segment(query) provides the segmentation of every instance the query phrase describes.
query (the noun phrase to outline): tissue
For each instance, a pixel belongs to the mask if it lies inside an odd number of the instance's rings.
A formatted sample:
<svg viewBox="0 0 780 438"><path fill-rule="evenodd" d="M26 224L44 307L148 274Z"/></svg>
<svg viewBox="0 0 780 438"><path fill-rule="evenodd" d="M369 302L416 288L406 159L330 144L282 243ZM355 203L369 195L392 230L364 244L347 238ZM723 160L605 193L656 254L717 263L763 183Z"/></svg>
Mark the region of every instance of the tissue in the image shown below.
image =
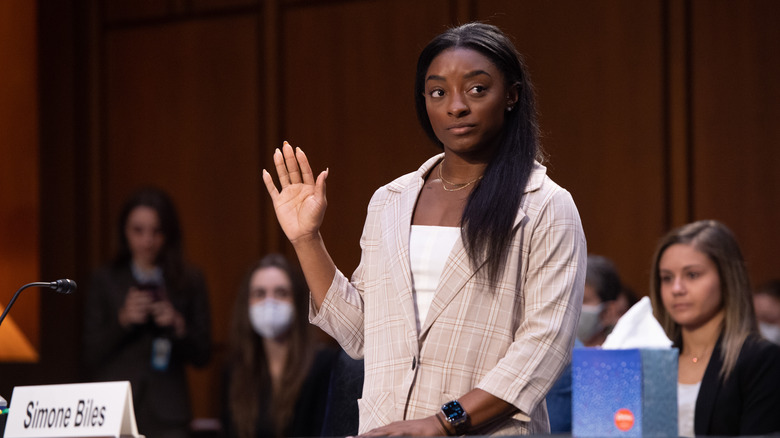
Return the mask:
<svg viewBox="0 0 780 438"><path fill-rule="evenodd" d="M663 329L653 315L652 306L649 297L643 297L618 320L613 330L602 345L603 349L661 348L670 348L673 343L666 335Z"/></svg>

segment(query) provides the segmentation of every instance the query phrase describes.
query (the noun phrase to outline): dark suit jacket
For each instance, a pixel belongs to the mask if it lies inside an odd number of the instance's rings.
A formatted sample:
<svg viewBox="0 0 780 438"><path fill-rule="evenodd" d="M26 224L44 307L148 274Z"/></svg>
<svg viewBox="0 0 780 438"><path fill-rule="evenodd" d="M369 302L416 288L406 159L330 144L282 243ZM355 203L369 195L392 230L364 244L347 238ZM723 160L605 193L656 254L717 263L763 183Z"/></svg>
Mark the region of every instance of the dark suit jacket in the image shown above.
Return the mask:
<svg viewBox="0 0 780 438"><path fill-rule="evenodd" d="M716 345L701 383L696 405L694 430L696 435L717 435L722 436L745 435L762 435L780 432L780 347L758 337L749 337L743 346L734 369L728 379L724 383L719 375L723 363L721 357L721 342Z"/></svg>
<svg viewBox="0 0 780 438"><path fill-rule="evenodd" d="M156 423L181 428L188 424L191 417L189 394L185 371L185 364L203 365L209 360L211 346L209 306L205 282L199 271L190 267L186 268L183 286L177 289L167 284L167 294L174 307L186 319L187 331L185 338L173 340L169 365L166 371L155 371L151 365L152 342L155 338L165 334L151 322L125 329L118 323L118 311L122 306L129 288L136 284L129 266L105 266L94 273L85 306L84 323L84 360L89 370L91 380L100 381L130 380L132 388L135 411L140 433L152 437L165 435L161 433L155 434Z"/></svg>

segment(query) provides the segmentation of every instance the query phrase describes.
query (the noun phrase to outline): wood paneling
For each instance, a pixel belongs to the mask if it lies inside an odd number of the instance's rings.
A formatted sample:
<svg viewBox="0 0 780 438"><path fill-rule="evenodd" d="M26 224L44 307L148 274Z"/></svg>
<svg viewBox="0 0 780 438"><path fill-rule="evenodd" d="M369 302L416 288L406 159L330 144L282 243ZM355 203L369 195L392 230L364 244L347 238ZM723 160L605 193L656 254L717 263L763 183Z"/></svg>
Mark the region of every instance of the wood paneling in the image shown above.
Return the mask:
<svg viewBox="0 0 780 438"><path fill-rule="evenodd" d="M0 95L0 303L4 309L17 289L27 283L39 281L39 208L38 125L36 3L24 0L0 1ZM39 345L39 289L35 288L23 291L6 318L14 320L28 340L37 349ZM5 323L0 329L0 337L4 334Z"/></svg>
<svg viewBox="0 0 780 438"><path fill-rule="evenodd" d="M112 220L101 228L100 239L116 243L116 217L126 196L139 186L151 184L161 187L171 194L177 205L184 235L185 255L205 271L210 288L213 336L217 353L208 370L193 373L193 400L200 416L214 409L212 393L217 392L221 365L234 296L247 266L259 257L263 232L260 226L261 183L257 148L261 122L258 86L259 51L257 42L257 16L186 21L148 28L111 30L106 34L105 67L105 126L102 193Z"/></svg>
<svg viewBox="0 0 780 438"><path fill-rule="evenodd" d="M664 111L663 16L660 2L625 2L618 0L586 2L572 0L553 2L478 1L478 17L499 26L514 37L517 48L524 55L536 87L543 146L549 154L548 173L553 179L571 192L578 207L588 241L589 252L604 255L615 260L624 280L640 294L645 293L649 263L656 240L665 228L664 169Z"/></svg>
<svg viewBox="0 0 780 438"><path fill-rule="evenodd" d="M439 152L419 128L414 109L413 87L417 56L421 48L437 33L446 27L448 15L435 12L447 9L448 1L401 1L348 2L302 8L289 8L283 14L282 45L283 97L281 138L269 147L278 147L284 139L306 151L316 172L329 168L328 189L328 207L322 232L337 266L349 276L360 258L359 240L369 199L377 188L406 173L416 170L425 159ZM264 152L270 160L271 148Z"/></svg>
<svg viewBox="0 0 780 438"><path fill-rule="evenodd" d="M694 1L692 7L692 75L693 200L695 219L713 218L722 221L735 232L747 259L754 282L761 283L780 276L780 268L777 261L780 253L780 234L777 230L780 219L780 126L777 119L780 115L780 59L777 55L780 41L780 3L766 0L739 2L739 8L728 2Z"/></svg>

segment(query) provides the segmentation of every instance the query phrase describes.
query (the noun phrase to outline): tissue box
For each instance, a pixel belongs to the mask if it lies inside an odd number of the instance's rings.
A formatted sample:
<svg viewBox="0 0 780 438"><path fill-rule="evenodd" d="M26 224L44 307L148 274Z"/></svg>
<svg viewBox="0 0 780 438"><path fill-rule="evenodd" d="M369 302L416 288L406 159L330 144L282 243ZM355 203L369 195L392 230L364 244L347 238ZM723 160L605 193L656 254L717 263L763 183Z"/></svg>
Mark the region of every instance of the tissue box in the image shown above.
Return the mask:
<svg viewBox="0 0 780 438"><path fill-rule="evenodd" d="M677 406L678 349L642 349L608 350L593 348L574 348L572 362L572 416L574 436L627 436L678 436Z"/></svg>

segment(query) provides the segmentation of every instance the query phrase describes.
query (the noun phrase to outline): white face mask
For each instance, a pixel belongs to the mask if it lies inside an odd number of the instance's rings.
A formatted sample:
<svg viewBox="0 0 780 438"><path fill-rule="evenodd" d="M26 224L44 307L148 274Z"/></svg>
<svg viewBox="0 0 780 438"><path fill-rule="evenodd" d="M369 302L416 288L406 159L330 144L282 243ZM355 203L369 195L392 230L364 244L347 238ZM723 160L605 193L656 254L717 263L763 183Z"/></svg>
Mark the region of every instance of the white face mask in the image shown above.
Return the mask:
<svg viewBox="0 0 780 438"><path fill-rule="evenodd" d="M291 303L270 298L267 298L250 306L249 311L250 322L256 333L263 337L273 339L277 338L287 332L292 323L294 315L294 309Z"/></svg>
<svg viewBox="0 0 780 438"><path fill-rule="evenodd" d="M603 307L603 303L595 305L589 305L583 304L578 326L577 337L584 343L588 341L591 337L597 333L600 328L600 317Z"/></svg>
<svg viewBox="0 0 780 438"><path fill-rule="evenodd" d="M759 322L759 330L762 335L768 340L776 344L780 345L780 326L775 325L764 322Z"/></svg>

